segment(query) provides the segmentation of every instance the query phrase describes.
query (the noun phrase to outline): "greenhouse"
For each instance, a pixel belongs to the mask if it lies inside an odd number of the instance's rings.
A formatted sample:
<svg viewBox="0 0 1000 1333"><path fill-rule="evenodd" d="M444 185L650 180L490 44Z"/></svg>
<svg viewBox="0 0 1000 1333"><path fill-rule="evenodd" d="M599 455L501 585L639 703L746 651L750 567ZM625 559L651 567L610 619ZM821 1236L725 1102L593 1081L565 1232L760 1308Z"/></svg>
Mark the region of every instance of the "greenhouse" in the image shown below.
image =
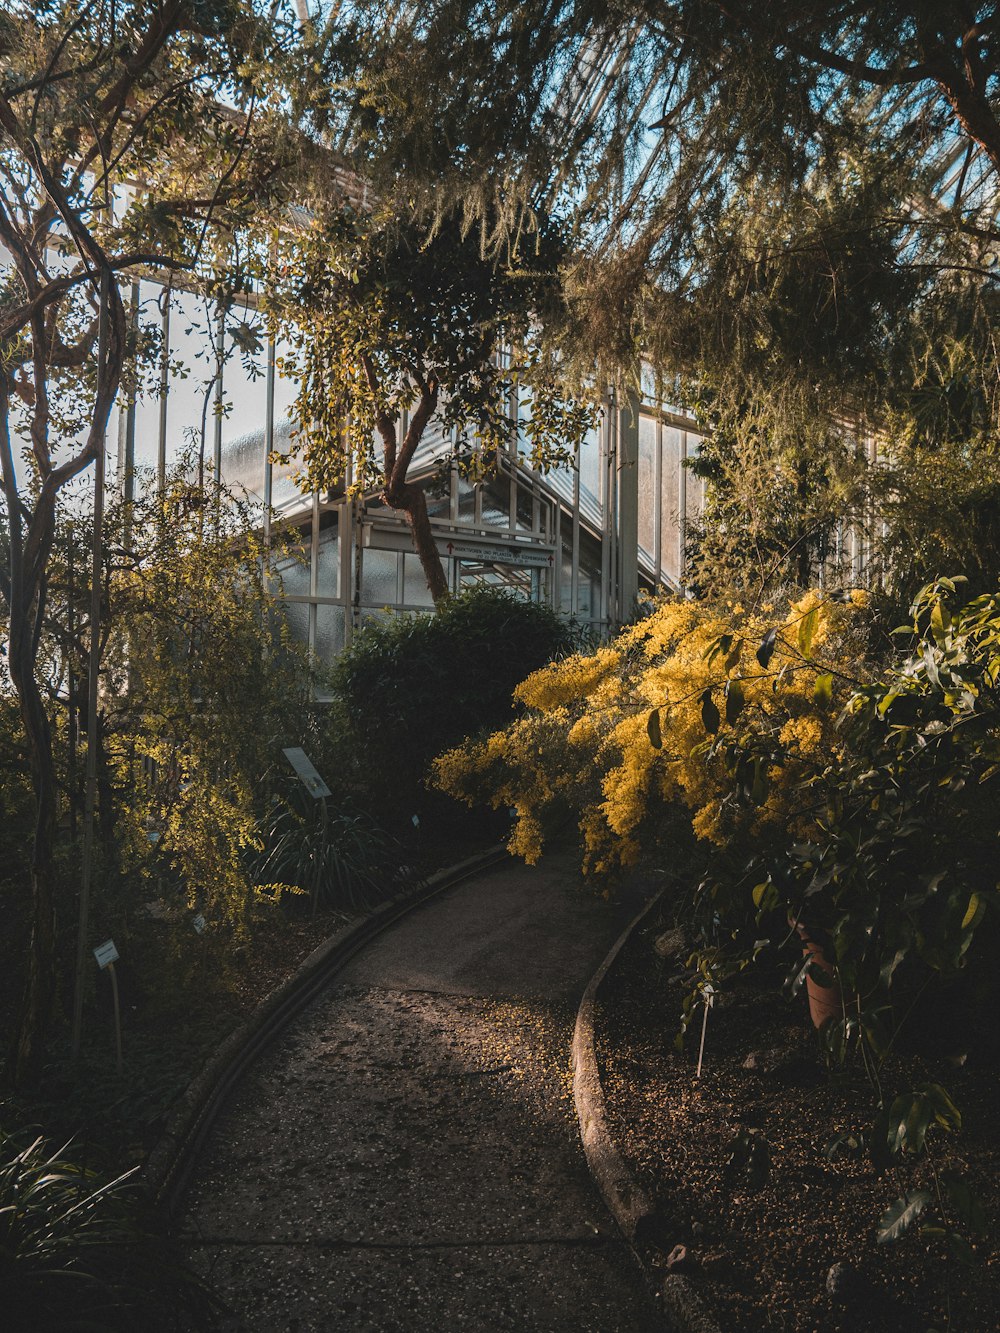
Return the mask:
<svg viewBox="0 0 1000 1333"><path fill-rule="evenodd" d="M1000 1181L996 1107L1000 801L1000 4L947 0L616 3L480 0L7 0L0 10L0 1303L3 1332L254 1330L275 1333L996 1333Z"/></svg>
<svg viewBox="0 0 1000 1333"><path fill-rule="evenodd" d="M380 612L425 610L434 606L404 523L374 494L348 498L343 491L302 494L294 461L282 463L273 456L288 448L294 426L296 385L277 368L282 352L266 338L252 362L240 356L227 328L252 326L252 310L231 310L222 318L189 293L166 293L147 281L135 289L136 321L162 320L163 375L155 391L119 407L109 435L108 486L127 495L160 484L200 435L206 399L221 410L208 421L210 469L216 481L242 492L262 507L267 521L296 529L307 560L291 559L282 569L283 593L296 638L325 661L345 645L354 627ZM516 429L493 478L470 482L452 468L445 495L434 495L428 508L452 591L483 582L511 587L578 620L599 636L631 616L638 590L681 589L687 524L699 514L704 484L684 463L697 454L699 435L693 421L657 399L650 384L650 398L632 394L620 402L609 388L598 421L579 445L576 464L541 476L526 459ZM441 430L428 432L413 462L413 476L430 484L454 445Z"/></svg>

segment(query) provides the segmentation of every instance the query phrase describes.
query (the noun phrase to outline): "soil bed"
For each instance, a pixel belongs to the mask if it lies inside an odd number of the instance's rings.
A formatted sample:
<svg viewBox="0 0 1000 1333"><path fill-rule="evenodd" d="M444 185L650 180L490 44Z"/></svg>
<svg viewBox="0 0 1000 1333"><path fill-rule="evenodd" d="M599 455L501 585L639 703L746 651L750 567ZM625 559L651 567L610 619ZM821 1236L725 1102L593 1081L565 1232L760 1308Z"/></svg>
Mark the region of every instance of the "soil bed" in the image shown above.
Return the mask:
<svg viewBox="0 0 1000 1333"><path fill-rule="evenodd" d="M867 1155L830 1149L837 1137L865 1132L875 1114L875 1095L861 1067L831 1074L801 997L793 1000L777 991L774 977L751 971L729 985L709 1017L702 1078L695 1079L701 1016L693 1022L682 1054L673 1049L685 987L677 961L667 964L652 949L661 922L637 930L602 987L597 1022L597 1050L612 1136L636 1177L655 1199L656 1216L639 1238L649 1264L664 1271L675 1245L688 1249L683 1267L717 1313L723 1333L892 1331L958 1330L981 1333L997 1329L999 1261L993 1216L1000 1171L995 1109L995 1070L968 1060L893 1057L882 1070L883 1087L890 1097L930 1081L945 1084L964 1115L960 1135L932 1132L933 1163L921 1158L877 1175ZM920 1235L916 1226L894 1244L875 1244L881 1214L906 1190L934 1187L932 1168L962 1172L986 1207L991 1227L986 1236L970 1236L976 1261L969 1267L945 1256L944 1240ZM771 1164L763 1185L750 1181L745 1149L765 1139ZM928 1208L922 1221L939 1224L937 1208Z"/></svg>

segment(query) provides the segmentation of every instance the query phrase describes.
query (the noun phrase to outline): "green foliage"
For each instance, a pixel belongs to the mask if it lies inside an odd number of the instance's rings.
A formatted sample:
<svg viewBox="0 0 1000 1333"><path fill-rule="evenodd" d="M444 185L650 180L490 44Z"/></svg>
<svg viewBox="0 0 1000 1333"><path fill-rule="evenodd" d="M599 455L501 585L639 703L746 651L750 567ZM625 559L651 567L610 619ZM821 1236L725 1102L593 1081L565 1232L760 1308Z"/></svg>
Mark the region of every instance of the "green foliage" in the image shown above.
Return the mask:
<svg viewBox="0 0 1000 1333"><path fill-rule="evenodd" d="M333 697L328 734L340 758L327 763L329 773L348 772L351 787L364 793L382 823L391 815L397 827L427 810L429 798L423 787L432 759L445 748L482 729L500 725L512 717L514 687L526 674L572 646L572 630L550 609L501 590L476 588L449 599L434 616L400 617L366 626L337 660L331 678Z"/></svg>
<svg viewBox="0 0 1000 1333"><path fill-rule="evenodd" d="M12 1329L104 1330L127 1333L139 1326L154 1329L174 1327L181 1314L196 1327L205 1327L210 1313L217 1313L217 1303L176 1257L173 1245L163 1236L153 1234L142 1218L137 1193L126 1175L107 1182L64 1157L65 1150L52 1153L41 1137L25 1143L0 1130L0 1287L3 1291L5 1327Z"/></svg>
<svg viewBox="0 0 1000 1333"><path fill-rule="evenodd" d="M964 1176L955 1170L934 1171L928 1139L930 1131L958 1132L961 1127L961 1114L944 1088L938 1084L926 1084L896 1098L881 1111L875 1122L872 1148L876 1168L897 1164L904 1155L927 1156L932 1168L933 1189L917 1188L905 1192L886 1209L879 1222L876 1239L878 1244L897 1243L931 1208L937 1216L919 1227L922 1237L943 1242L949 1256L964 1264L975 1263L975 1255L966 1234L979 1235L987 1230L987 1217L982 1203Z"/></svg>
<svg viewBox="0 0 1000 1333"><path fill-rule="evenodd" d="M110 572L108 588L110 638L104 660L108 689L104 733L118 791L117 816L125 871L153 885L165 874L205 916L237 920L249 908L251 889L246 863L260 846L258 823L266 807L269 780L282 744L290 744L303 726L307 686L306 664L274 628L282 623L274 552L265 550L254 535L248 510L220 488L193 486L177 474L162 500L153 498L131 512L132 547Z"/></svg>
<svg viewBox="0 0 1000 1333"><path fill-rule="evenodd" d="M867 481L864 457L844 431L826 424L815 402L780 406L761 403L729 406L722 392L713 399L706 395L693 407L708 433L690 467L706 484L706 508L687 528L687 579L693 591L702 596L723 596L735 590L751 596L772 595L779 589L813 587L820 568L836 580L846 562L838 548L838 535L849 517L863 512Z"/></svg>
<svg viewBox="0 0 1000 1333"><path fill-rule="evenodd" d="M557 359L543 351L538 332L564 319L558 270L566 247L557 227L541 219L501 256L485 254L478 235L469 232L455 214L435 219L381 211L356 213L342 207L317 219L303 235L290 234L268 284L272 321L281 325L294 350L283 368L300 382L297 416L301 424L288 458L296 456L309 489L378 489L387 504L406 514L434 602L446 596L447 584L429 525L424 494L410 479L409 471L429 425L453 442L452 461L461 471L481 475L493 469L510 448L519 428L518 394L530 390L534 411L521 426L531 463L541 470L572 462L575 448L593 422L594 411L565 388Z"/></svg>
<svg viewBox="0 0 1000 1333"><path fill-rule="evenodd" d="M1000 827L992 784L1000 768L1000 598L994 593L955 607L956 581L943 579L924 588L914 603L912 623L902 631L914 635L911 650L904 660L850 698L840 725L848 748L811 783L817 823L809 839L761 851L755 865L767 868L763 881L775 891L770 901L807 920L810 930L828 932L843 986L864 998L854 1033L878 1050L881 1012L888 1003L897 972L912 984L914 966L946 977L961 970L988 908L998 905L991 858Z"/></svg>
<svg viewBox="0 0 1000 1333"><path fill-rule="evenodd" d="M260 885L293 886L310 895L314 912L319 908L361 911L400 888L401 847L366 814L331 810L331 797L313 798L297 780L275 796L271 811L264 818L261 831L263 850L254 876Z"/></svg>
<svg viewBox="0 0 1000 1333"><path fill-rule="evenodd" d="M876 522L876 567L880 581L904 608L923 585L940 569L962 569L971 594L985 593L996 587L1000 571L1000 443L993 432L974 427L966 437L919 441L904 433L894 437L884 465L870 479Z"/></svg>

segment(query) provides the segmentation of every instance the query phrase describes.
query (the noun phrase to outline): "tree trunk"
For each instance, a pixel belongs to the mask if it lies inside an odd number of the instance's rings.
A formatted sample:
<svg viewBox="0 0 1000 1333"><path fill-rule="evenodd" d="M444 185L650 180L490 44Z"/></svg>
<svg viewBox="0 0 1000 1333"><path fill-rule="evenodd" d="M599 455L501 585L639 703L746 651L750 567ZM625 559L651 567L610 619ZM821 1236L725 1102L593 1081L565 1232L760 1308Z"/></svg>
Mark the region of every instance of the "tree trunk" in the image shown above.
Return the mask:
<svg viewBox="0 0 1000 1333"><path fill-rule="evenodd" d="M425 495L421 487L412 482L391 489L387 487L384 493L386 503L405 514L410 527L414 548L427 581L427 585L436 606L448 597L449 589L442 562L434 540L428 513Z"/></svg>
<svg viewBox="0 0 1000 1333"><path fill-rule="evenodd" d="M11 675L17 692L29 750L36 814L31 863L32 925L25 987L18 1032L12 1062L15 1083L21 1084L38 1073L55 993L55 951L53 850L56 827L56 785L49 724L30 664L25 668L23 647L15 655L13 622L11 628Z"/></svg>
<svg viewBox="0 0 1000 1333"><path fill-rule="evenodd" d="M427 581L427 585L436 606L449 596L448 584L441 559L435 544L427 510L426 497L421 487L407 480L406 475L427 424L436 409L438 398L437 381L421 382L420 400L412 414L403 442L397 447L395 418L385 408L376 412L376 426L383 442L385 483L382 496L387 505L405 514L410 527L414 547ZM365 375L374 394L378 394L378 378L370 359L364 358Z"/></svg>

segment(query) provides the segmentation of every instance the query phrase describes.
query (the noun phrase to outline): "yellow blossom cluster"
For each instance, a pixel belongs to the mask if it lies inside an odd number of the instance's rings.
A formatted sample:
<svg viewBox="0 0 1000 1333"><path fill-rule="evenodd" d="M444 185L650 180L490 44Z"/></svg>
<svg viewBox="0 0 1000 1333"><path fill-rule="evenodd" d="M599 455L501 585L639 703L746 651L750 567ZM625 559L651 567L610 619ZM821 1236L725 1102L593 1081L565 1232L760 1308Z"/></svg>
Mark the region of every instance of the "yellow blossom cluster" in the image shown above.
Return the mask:
<svg viewBox="0 0 1000 1333"><path fill-rule="evenodd" d="M653 603L651 613L592 654L579 654L535 672L517 688L517 698L526 710L514 724L484 740L467 742L436 760L435 784L471 804L484 801L516 812L511 849L532 862L541 854L545 828L571 814L581 829L585 869L597 873L633 863L663 840L671 817L685 809L696 837L720 843L776 825L806 837L812 820L811 787L816 776L839 756L836 715L857 683L854 666L863 657L854 639L866 599L854 596L833 602L814 590L783 608L712 607L675 597Z"/></svg>

